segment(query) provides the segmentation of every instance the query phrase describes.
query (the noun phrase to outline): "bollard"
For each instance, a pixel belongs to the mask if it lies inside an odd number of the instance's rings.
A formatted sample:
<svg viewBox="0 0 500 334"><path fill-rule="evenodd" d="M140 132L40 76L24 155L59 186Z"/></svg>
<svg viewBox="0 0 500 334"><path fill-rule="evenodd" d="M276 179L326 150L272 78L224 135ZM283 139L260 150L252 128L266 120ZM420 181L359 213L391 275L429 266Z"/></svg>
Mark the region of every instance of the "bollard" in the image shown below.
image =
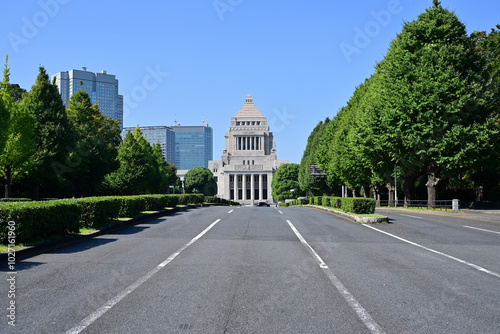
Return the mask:
<svg viewBox="0 0 500 334"><path fill-rule="evenodd" d="M457 199L453 199L452 202L452 210L454 211L458 211L459 209L459 200Z"/></svg>

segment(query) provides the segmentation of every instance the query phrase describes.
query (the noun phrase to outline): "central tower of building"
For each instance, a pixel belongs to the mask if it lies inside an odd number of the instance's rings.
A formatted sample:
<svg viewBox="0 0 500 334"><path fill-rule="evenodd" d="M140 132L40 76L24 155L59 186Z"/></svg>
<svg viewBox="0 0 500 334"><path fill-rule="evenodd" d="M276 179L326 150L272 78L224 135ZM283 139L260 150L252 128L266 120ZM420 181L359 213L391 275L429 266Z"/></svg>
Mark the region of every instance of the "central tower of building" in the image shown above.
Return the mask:
<svg viewBox="0 0 500 334"><path fill-rule="evenodd" d="M267 119L254 104L252 96L248 95L244 104L231 120L228 133L225 134L225 147L220 161L209 161L209 168L213 174L218 186L218 196L248 205L257 202L274 202L271 193L271 183L273 174L279 166L289 162L277 160L276 151L276 145L267 123Z"/></svg>

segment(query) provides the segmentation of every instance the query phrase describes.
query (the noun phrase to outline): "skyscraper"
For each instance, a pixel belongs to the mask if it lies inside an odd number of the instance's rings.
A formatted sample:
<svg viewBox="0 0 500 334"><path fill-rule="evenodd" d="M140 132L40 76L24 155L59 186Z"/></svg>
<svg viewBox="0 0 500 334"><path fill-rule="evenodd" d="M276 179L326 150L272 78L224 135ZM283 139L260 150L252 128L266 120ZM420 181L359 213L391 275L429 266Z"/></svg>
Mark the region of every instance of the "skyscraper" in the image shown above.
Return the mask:
<svg viewBox="0 0 500 334"><path fill-rule="evenodd" d="M57 73L51 77L55 79L65 107L72 95L81 89L87 92L91 99L92 104L97 104L101 113L106 116L110 117L120 122L120 129L123 129L123 96L118 94L118 81L115 76L109 74L104 70L99 73L88 72L84 66L82 70L73 70Z"/></svg>
<svg viewBox="0 0 500 334"><path fill-rule="evenodd" d="M145 127L139 127L143 135L148 141L151 145L159 143L162 149L162 153L166 161L171 164L175 164L175 134L170 127L164 126L149 126ZM135 127L125 127L122 132L122 138L125 138L126 134L135 130Z"/></svg>
<svg viewBox="0 0 500 334"><path fill-rule="evenodd" d="M208 161L213 160L213 131L211 127L207 126L174 126L170 129L175 132L175 165L180 170L189 170L196 167L203 167L208 168Z"/></svg>

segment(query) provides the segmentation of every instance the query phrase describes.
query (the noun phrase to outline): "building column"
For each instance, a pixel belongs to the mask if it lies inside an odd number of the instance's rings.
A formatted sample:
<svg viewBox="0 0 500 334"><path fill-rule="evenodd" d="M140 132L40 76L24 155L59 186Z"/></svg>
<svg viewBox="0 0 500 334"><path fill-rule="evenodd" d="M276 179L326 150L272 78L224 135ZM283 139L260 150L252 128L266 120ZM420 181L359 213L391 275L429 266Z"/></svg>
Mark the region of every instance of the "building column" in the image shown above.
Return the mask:
<svg viewBox="0 0 500 334"><path fill-rule="evenodd" d="M263 175L261 174L259 174L259 200L261 200L262 202L263 196Z"/></svg>
<svg viewBox="0 0 500 334"><path fill-rule="evenodd" d="M234 188L235 197L234 195L235 201L239 201L239 185L238 174L237 174L233 177L235 177L234 187L235 189Z"/></svg>
<svg viewBox="0 0 500 334"><path fill-rule="evenodd" d="M255 175L251 174L251 197L252 205L255 198L255 187L254 176Z"/></svg>
<svg viewBox="0 0 500 334"><path fill-rule="evenodd" d="M243 186L242 193L242 200L247 200L246 195L246 174L243 174L242 179L242 188Z"/></svg>

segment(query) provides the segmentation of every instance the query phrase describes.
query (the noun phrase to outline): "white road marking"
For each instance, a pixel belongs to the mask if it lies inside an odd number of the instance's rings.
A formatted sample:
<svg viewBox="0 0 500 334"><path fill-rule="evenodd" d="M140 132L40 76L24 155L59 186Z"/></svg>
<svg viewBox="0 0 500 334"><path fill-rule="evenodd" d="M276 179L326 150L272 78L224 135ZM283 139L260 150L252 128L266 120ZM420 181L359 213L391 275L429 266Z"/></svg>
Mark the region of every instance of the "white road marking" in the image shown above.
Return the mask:
<svg viewBox="0 0 500 334"><path fill-rule="evenodd" d="M470 229L480 230L481 231L493 233L498 234L500 234L500 232L493 231L485 229L478 228L469 226L463 226Z"/></svg>
<svg viewBox="0 0 500 334"><path fill-rule="evenodd" d="M477 270L499 278L500 278L500 274L489 270L482 267L455 257L447 254L427 247L411 241L397 236L393 234L384 231L368 225L364 224L365 227L372 229L376 231L387 235L404 242L426 250L433 253L443 256L460 263L464 264Z"/></svg>
<svg viewBox="0 0 500 334"><path fill-rule="evenodd" d="M277 211L281 214L283 214L283 212L279 210Z"/></svg>
<svg viewBox="0 0 500 334"><path fill-rule="evenodd" d="M423 217L413 216L412 215L400 214L400 216L411 217L409 218L423 219Z"/></svg>
<svg viewBox="0 0 500 334"><path fill-rule="evenodd" d="M233 212L235 210L231 210L227 213L229 214Z"/></svg>
<svg viewBox="0 0 500 334"><path fill-rule="evenodd" d="M289 225L303 245L308 249L311 254L317 261L319 265L335 287L362 321L366 327L371 331L369 332L376 334L380 334L385 333L382 328L378 325L370 315L361 305L354 297L345 287L336 276L333 272L316 252L307 242L300 233L291 222L290 220L286 220Z"/></svg>
<svg viewBox="0 0 500 334"><path fill-rule="evenodd" d="M152 270L140 278L135 282L106 303L94 312L80 322L80 324L68 330L65 334L78 334L84 330L120 301L144 283L164 267L167 265L187 248L199 239L220 221L220 218L208 226L208 227L170 256L164 261L158 265Z"/></svg>

